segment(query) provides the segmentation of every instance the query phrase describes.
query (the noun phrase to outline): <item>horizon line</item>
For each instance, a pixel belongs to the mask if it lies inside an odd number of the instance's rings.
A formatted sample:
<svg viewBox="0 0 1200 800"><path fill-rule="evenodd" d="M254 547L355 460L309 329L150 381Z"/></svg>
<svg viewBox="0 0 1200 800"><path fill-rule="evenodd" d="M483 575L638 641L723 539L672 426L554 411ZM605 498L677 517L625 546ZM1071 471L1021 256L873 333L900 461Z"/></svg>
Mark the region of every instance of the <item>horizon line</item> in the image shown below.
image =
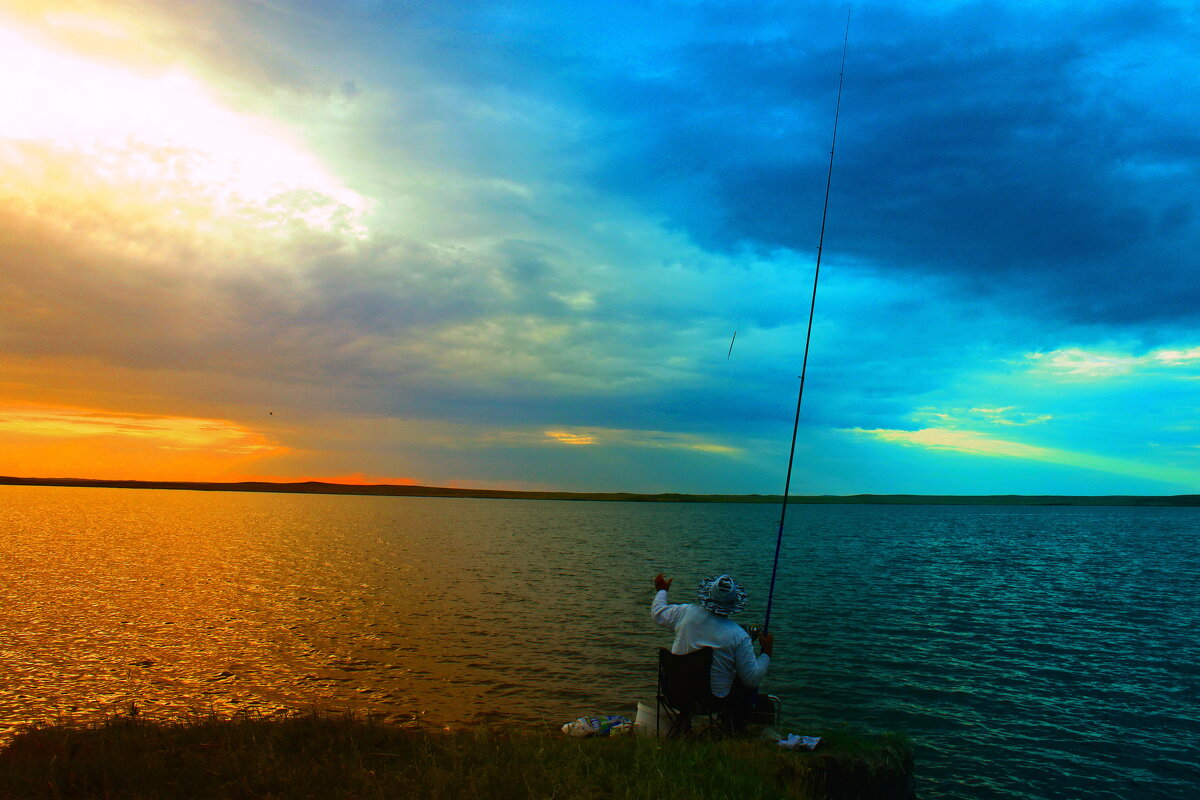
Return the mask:
<svg viewBox="0 0 1200 800"><path fill-rule="evenodd" d="M74 488L108 488L322 494L378 496L502 499L575 500L641 502L772 503L782 503L782 494L740 494L604 491L592 492L570 491L541 491L445 487L410 484L348 484L314 480L286 482L272 481L178 481L69 478L40 478L0 476L0 485L51 486ZM1016 505L1200 506L1200 495L1079 495L967 494L857 493L846 495L788 495L788 502L815 504Z"/></svg>

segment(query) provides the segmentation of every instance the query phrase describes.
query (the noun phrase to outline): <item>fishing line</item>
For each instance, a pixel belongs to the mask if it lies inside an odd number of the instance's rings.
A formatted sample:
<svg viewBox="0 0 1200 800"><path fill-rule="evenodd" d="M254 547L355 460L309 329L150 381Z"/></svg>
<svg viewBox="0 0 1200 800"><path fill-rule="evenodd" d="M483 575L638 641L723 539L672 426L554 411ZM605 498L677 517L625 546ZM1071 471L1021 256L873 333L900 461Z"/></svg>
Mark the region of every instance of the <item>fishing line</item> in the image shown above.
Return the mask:
<svg viewBox="0 0 1200 800"><path fill-rule="evenodd" d="M833 168L847 47L850 16L848 9L833 127L832 140L827 175L827 180L814 275L805 345L790 449L769 591L762 633L768 632L780 553L782 543L801 407L805 382L823 247Z"/></svg>

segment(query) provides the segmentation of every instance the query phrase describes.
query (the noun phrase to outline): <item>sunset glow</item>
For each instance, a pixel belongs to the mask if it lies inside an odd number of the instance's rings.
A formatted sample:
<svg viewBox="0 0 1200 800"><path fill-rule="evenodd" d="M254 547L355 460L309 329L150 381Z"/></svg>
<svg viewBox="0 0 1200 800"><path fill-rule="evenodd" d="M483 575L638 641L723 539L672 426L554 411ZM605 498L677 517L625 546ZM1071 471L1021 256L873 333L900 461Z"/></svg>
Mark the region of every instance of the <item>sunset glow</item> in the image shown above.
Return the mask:
<svg viewBox="0 0 1200 800"><path fill-rule="evenodd" d="M9 406L0 406L0 475L132 479L152 479L154 475L171 474L174 480L215 480L264 458L286 454L287 449L264 435L224 420L128 414L82 409Z"/></svg>
<svg viewBox="0 0 1200 800"><path fill-rule="evenodd" d="M837 782L839 793L971 800L1117 797L1158 800L1196 795L1200 602L1200 6L1196 1L631 0L0 0L0 797L381 796L587 795L772 796ZM686 709L651 688L669 660L712 643L709 718L692 726L731 742L655 742L687 733ZM575 738L626 732L624 744Z"/></svg>
<svg viewBox="0 0 1200 800"><path fill-rule="evenodd" d="M1200 152L1187 111L1197 93L1196 21L1181 8L997 4L981 17L948 5L883 2L854 13L810 350L806 347L846 8L827 4L615 5L600 15L538 1L505 10L437 4L0 0L0 380L0 474L162 480L308 480L596 491L777 493L784 482L800 371L806 370L791 490L801 493L1187 493L1200 487L1196 273Z"/></svg>
<svg viewBox="0 0 1200 800"><path fill-rule="evenodd" d="M183 225L212 219L253 220L264 229L302 223L322 231L347 230L362 237L367 201L335 180L287 129L270 121L238 113L222 106L198 80L173 68L149 76L90 59L36 41L15 28L0 28L0 72L22 78L0 82L0 105L22 113L0 115L0 160L8 175L1 186L14 193L30 193L50 199L77 197L81 188L94 195L93 201L129 202L133 198L164 207L157 212Z"/></svg>

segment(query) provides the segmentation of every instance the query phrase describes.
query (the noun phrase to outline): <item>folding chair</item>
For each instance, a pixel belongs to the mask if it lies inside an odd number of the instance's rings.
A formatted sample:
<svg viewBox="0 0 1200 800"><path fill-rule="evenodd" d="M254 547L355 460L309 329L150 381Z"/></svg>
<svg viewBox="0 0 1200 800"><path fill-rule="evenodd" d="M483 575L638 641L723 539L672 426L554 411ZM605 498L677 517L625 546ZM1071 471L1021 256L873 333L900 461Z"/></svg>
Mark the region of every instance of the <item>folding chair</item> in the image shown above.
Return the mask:
<svg viewBox="0 0 1200 800"><path fill-rule="evenodd" d="M656 728L661 725L664 712L668 726L667 739L690 733L692 717L698 714L707 716L711 724L721 709L721 701L711 694L712 647L706 647L688 654L676 655L664 648L659 648Z"/></svg>
<svg viewBox="0 0 1200 800"><path fill-rule="evenodd" d="M758 706L748 714L748 723L769 726L778 726L781 714L781 701L777 696L759 693Z"/></svg>

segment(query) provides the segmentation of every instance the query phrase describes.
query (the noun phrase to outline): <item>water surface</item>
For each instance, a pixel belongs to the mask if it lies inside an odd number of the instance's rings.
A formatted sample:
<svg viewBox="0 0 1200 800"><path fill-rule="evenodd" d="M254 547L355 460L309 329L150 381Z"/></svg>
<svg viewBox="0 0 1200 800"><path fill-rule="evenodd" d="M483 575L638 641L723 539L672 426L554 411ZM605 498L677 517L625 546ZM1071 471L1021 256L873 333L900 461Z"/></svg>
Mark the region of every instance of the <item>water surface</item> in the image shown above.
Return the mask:
<svg viewBox="0 0 1200 800"><path fill-rule="evenodd" d="M762 619L778 507L757 505L658 504L254 494L43 487L0 487L0 735L30 721L107 713L138 703L148 713L247 709L265 712L312 707L362 710L411 724L454 725L486 718L555 726L587 712L626 713L653 694L654 650L670 637L647 620L654 572L676 576L674 599L686 602L696 579L727 570L742 578L753 596L743 621ZM922 798L1181 798L1197 796L1196 738L1200 730L1200 513L1193 509L857 506L792 506L772 622L778 641L768 689L783 697L789 731L828 723L907 731L916 741Z"/></svg>

